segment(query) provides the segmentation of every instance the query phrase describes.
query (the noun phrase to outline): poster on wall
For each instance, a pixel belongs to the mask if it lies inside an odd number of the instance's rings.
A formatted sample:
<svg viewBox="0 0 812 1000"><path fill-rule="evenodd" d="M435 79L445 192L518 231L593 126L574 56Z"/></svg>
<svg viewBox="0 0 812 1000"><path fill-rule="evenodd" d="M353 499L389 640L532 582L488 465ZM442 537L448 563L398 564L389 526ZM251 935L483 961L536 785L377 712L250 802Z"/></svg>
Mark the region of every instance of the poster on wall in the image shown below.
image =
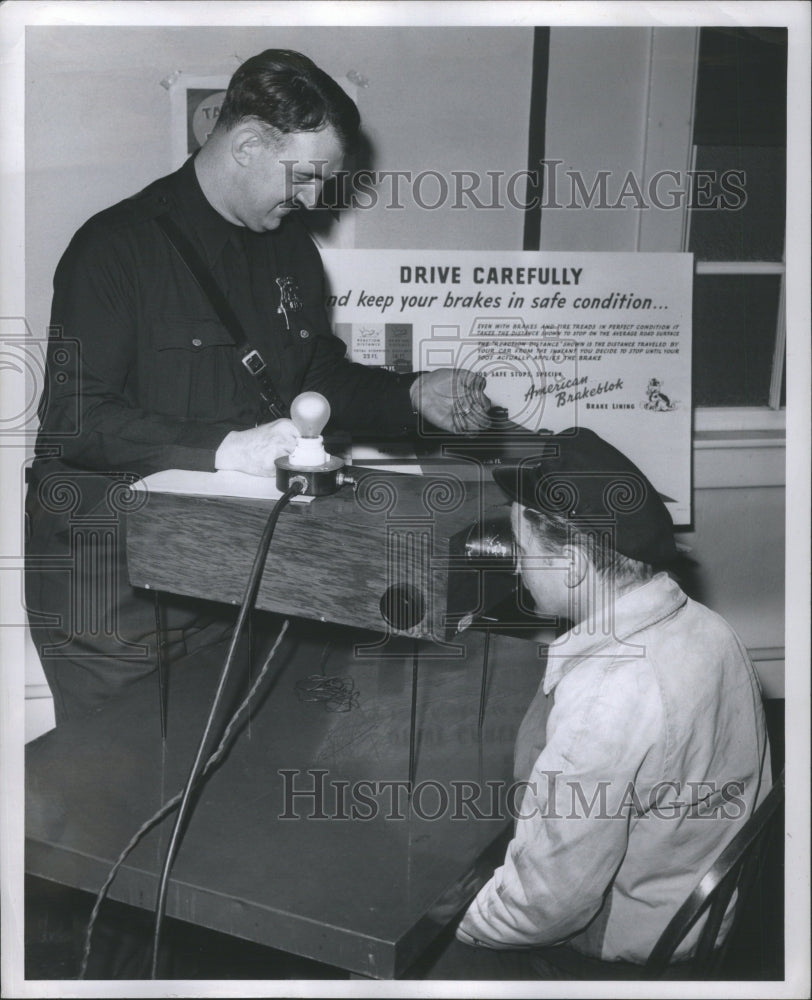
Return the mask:
<svg viewBox="0 0 812 1000"><path fill-rule="evenodd" d="M459 367L483 373L490 401L506 410L511 421L529 430L559 432L577 426L589 427L631 456L666 498L675 524L691 522L691 373L692 255L680 253L549 253L527 252L356 250L323 253L329 288L327 304L336 334L345 341L351 360L401 371Z"/></svg>

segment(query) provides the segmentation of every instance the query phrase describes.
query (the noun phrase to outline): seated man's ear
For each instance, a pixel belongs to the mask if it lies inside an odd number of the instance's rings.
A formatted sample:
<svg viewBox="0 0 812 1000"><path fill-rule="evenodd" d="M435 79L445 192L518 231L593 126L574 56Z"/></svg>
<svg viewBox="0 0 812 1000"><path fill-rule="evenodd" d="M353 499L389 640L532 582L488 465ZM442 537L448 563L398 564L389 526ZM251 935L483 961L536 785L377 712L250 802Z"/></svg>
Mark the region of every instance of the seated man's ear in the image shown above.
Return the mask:
<svg viewBox="0 0 812 1000"><path fill-rule="evenodd" d="M569 566L565 583L568 588L573 589L581 583L586 575L588 569L589 563L588 557L584 551L579 545L571 544L566 544L563 551L569 562Z"/></svg>

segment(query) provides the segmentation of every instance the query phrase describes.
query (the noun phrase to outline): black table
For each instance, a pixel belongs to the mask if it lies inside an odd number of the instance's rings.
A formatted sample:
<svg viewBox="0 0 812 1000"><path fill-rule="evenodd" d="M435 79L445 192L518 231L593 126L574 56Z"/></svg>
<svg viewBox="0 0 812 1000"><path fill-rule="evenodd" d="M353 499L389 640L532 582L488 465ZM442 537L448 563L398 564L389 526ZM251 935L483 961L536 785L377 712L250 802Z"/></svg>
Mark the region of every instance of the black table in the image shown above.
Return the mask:
<svg viewBox="0 0 812 1000"><path fill-rule="evenodd" d="M537 643L499 634L491 635L486 710L481 733L478 728L484 633L470 630L457 637L455 655L441 656L437 644L392 635L383 646L379 634L294 619L268 674L253 715L203 789L173 869L167 908L168 915L371 977L399 977L443 927L431 909L510 825L495 804L511 779L513 742L519 722L540 681L543 665ZM88 719L67 724L34 741L27 749L27 872L95 893L119 852L143 821L183 785L220 670L216 662L185 660L170 670L167 740L162 743L156 684L142 682ZM110 894L113 899L152 909L171 819L148 834L119 872ZM329 711L323 702L304 701L296 683L320 673L341 678L353 690L348 711ZM420 647L417 699L416 774L411 803L407 791L414 646ZM244 670L228 697L232 706L243 698L249 681Z"/></svg>

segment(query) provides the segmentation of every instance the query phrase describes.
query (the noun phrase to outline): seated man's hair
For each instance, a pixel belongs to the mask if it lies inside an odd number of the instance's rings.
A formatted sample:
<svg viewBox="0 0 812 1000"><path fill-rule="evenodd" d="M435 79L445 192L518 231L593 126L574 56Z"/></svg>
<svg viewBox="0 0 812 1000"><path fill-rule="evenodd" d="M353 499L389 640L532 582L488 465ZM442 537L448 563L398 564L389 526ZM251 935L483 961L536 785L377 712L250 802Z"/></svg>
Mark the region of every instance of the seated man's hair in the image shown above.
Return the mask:
<svg viewBox="0 0 812 1000"><path fill-rule="evenodd" d="M525 507L524 516L539 540L549 546L560 548L567 544L577 545L583 550L601 577L613 579L616 585L621 586L644 582L654 576L654 568L650 565L623 555L606 543L604 533L578 526L577 521L572 521L554 514L542 513Z"/></svg>
<svg viewBox="0 0 812 1000"><path fill-rule="evenodd" d="M270 49L246 60L232 76L217 122L217 129L229 130L246 118L258 120L278 133L313 132L329 127L334 130L345 152L350 152L356 142L360 124L360 116L356 105L337 82L305 56L295 51Z"/></svg>

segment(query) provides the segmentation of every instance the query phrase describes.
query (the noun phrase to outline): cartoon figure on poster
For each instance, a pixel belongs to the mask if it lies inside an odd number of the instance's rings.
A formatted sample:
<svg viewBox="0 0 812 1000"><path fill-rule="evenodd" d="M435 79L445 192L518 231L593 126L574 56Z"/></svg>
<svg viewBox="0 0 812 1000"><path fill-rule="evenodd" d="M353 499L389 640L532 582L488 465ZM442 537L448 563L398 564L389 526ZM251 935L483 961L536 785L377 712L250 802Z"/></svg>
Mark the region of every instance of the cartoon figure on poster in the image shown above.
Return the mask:
<svg viewBox="0 0 812 1000"><path fill-rule="evenodd" d="M678 401L673 401L666 395L662 389L662 383L660 379L653 377L649 380L646 392L647 400L642 404L645 409L663 412L671 411L677 407Z"/></svg>

